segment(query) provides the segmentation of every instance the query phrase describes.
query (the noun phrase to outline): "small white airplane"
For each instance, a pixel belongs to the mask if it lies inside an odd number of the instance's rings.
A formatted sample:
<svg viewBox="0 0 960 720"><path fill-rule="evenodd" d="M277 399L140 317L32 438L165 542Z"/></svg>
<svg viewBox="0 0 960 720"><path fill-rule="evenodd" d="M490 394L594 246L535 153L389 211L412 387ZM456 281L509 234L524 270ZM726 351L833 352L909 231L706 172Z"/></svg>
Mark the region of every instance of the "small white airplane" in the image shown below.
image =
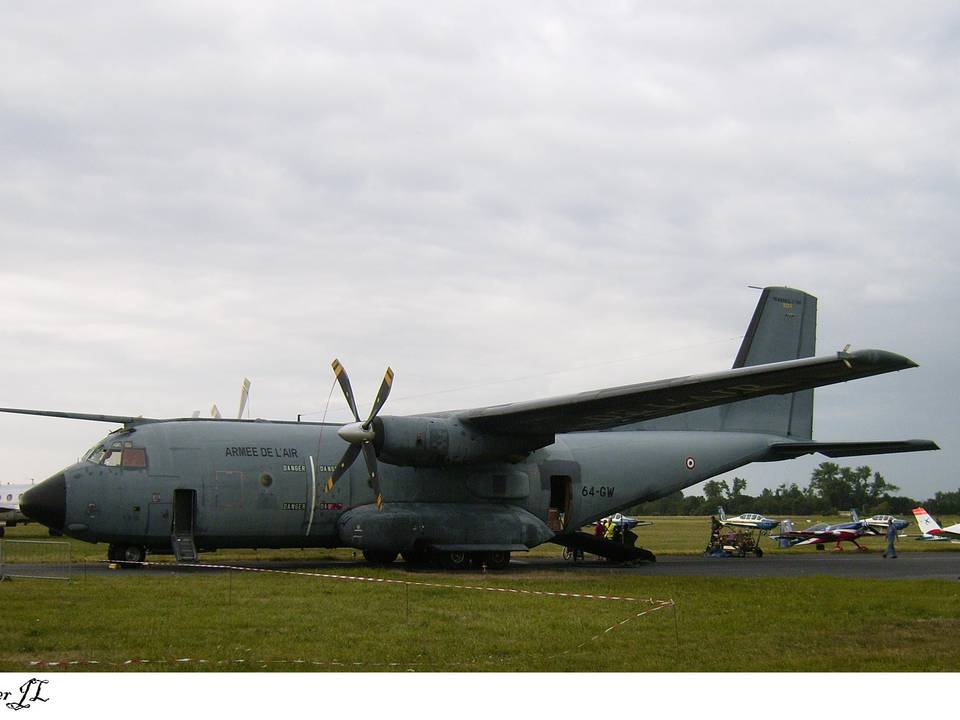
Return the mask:
<svg viewBox="0 0 960 720"><path fill-rule="evenodd" d="M781 521L769 518L757 513L746 513L736 516L728 518L722 506L718 508L718 515L721 524L728 526L768 531L778 526Z"/></svg>
<svg viewBox="0 0 960 720"><path fill-rule="evenodd" d="M20 511L20 499L23 493L35 485L31 483L12 483L0 485L0 537L2 537L6 527L13 527L18 523L32 522Z"/></svg>
<svg viewBox="0 0 960 720"><path fill-rule="evenodd" d="M900 519L888 514L876 515L866 519L864 521L871 532L878 535L885 535L891 522L897 528L898 533L902 531L910 524L908 520Z"/></svg>
<svg viewBox="0 0 960 720"><path fill-rule="evenodd" d="M616 513L616 514L603 518L601 521L605 526L609 521L625 530L637 527L652 525L652 521L641 520L637 518Z"/></svg>
<svg viewBox="0 0 960 720"><path fill-rule="evenodd" d="M923 507L918 507L913 509L913 513L916 517L919 528L923 534L915 539L921 540L940 541L949 540L953 542L960 542L960 522L944 528L942 528L937 521L933 519Z"/></svg>

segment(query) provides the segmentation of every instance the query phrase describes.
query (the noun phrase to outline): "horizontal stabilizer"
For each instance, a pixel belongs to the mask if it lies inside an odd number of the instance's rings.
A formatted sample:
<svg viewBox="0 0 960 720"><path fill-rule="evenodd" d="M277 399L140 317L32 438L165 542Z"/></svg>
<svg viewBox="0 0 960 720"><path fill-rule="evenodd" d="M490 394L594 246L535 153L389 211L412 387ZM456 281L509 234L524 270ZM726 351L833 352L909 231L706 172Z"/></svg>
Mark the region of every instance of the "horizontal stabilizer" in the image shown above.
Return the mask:
<svg viewBox="0 0 960 720"><path fill-rule="evenodd" d="M774 460L793 459L807 454L818 453L832 458L936 450L940 450L939 446L934 441L914 439L913 440L895 441L833 442L792 442L774 443L769 447Z"/></svg>

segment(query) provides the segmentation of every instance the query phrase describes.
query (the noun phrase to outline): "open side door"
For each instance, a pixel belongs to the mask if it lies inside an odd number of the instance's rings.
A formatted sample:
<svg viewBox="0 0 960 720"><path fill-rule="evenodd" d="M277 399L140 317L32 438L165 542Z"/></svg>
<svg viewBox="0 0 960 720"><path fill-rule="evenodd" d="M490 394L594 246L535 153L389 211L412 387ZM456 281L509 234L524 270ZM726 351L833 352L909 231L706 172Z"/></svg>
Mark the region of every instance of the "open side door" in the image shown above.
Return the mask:
<svg viewBox="0 0 960 720"><path fill-rule="evenodd" d="M174 493L172 546L177 562L191 562L197 560L197 553L194 538L196 511L196 489L176 489Z"/></svg>
<svg viewBox="0 0 960 720"><path fill-rule="evenodd" d="M568 475L550 475L550 499L548 511L548 527L555 532L561 532L565 529L570 513L572 497L572 490L573 478Z"/></svg>

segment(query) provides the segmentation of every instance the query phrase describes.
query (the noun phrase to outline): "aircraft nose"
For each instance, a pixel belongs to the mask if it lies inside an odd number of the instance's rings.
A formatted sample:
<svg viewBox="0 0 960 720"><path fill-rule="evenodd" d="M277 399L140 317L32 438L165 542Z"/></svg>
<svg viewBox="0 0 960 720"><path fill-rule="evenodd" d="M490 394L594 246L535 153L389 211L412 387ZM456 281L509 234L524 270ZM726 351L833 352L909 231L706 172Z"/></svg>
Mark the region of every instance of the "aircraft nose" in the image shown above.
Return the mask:
<svg viewBox="0 0 960 720"><path fill-rule="evenodd" d="M62 530L65 524L66 492L65 475L61 473L38 484L24 493L20 505L20 509L27 517L55 530Z"/></svg>

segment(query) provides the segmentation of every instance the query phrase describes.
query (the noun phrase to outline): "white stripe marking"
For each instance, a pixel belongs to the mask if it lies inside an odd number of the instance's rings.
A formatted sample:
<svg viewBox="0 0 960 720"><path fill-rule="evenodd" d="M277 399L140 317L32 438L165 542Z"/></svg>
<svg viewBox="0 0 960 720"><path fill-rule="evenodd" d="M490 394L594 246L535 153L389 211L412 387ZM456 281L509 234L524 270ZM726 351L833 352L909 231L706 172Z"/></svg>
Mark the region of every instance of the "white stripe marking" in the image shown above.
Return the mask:
<svg viewBox="0 0 960 720"><path fill-rule="evenodd" d="M313 456L310 454L311 482L311 501L308 524L307 523L306 535L309 536L311 531L316 502L316 484L315 465Z"/></svg>

